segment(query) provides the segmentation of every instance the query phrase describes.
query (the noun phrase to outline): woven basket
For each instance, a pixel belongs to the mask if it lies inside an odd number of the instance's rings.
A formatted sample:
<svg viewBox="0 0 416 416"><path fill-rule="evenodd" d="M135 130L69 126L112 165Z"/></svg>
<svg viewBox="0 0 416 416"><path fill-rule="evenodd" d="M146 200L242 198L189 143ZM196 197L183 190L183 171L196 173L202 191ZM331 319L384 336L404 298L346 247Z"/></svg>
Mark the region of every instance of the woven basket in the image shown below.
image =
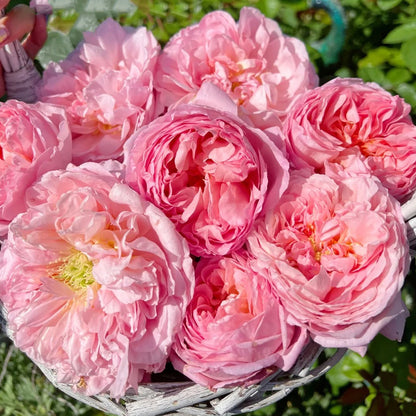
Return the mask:
<svg viewBox="0 0 416 416"><path fill-rule="evenodd" d="M289 372L279 371L269 376L260 383L246 388L220 389L214 391L196 384L192 381L162 382L149 383L139 385L137 394L127 394L118 402L103 394L89 397L74 391L70 385L57 383L54 371L39 363L35 363L51 383L57 388L77 400L102 411L121 416L147 416L170 415L205 416L223 415L222 416L236 415L256 410L276 402L288 395L292 390L309 383L322 376L328 371L345 355L346 349L337 349L334 354L314 367L325 350L311 341L303 350L294 366ZM7 311L0 303L2 315L2 326L9 338L13 340L12 335L7 327Z"/></svg>

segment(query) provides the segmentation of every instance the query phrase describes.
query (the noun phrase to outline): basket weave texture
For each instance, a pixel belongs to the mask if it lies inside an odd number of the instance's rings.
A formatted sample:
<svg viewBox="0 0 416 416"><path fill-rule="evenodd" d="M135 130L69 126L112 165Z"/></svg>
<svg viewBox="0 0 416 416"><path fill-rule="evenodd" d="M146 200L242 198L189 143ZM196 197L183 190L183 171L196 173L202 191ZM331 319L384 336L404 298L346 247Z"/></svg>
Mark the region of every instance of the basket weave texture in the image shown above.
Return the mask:
<svg viewBox="0 0 416 416"><path fill-rule="evenodd" d="M103 394L95 396L88 396L75 392L70 385L57 382L54 371L39 363L35 363L51 383L61 391L79 401L104 412L120 416L148 416L171 415L204 416L227 416L236 415L256 410L265 407L282 399L295 389L311 382L322 376L334 366L346 353L347 349L337 349L333 355L319 363L319 359L325 349L311 341L303 350L294 366L289 372L279 371L269 376L260 383L249 387L225 388L214 391L190 381L166 382L149 383L139 385L137 393L126 395L118 402ZM10 339L14 339L7 327L7 312L1 304L1 321L3 329Z"/></svg>

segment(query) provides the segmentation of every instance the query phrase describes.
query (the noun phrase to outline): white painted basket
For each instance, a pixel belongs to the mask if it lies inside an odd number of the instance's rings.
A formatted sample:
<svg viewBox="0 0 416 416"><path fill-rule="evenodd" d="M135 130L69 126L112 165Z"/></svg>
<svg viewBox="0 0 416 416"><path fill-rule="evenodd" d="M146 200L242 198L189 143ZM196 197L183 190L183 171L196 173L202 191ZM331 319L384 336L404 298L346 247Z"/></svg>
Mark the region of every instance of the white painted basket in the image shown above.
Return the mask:
<svg viewBox="0 0 416 416"><path fill-rule="evenodd" d="M256 410L276 402L288 395L292 390L309 383L322 376L336 364L345 355L346 349L338 349L330 358L326 358L323 362L312 368L320 356L324 353L324 349L311 341L303 350L293 368L288 372L279 371L268 377L260 383L246 388L220 389L214 391L190 381L164 382L150 383L139 385L137 394L127 394L118 402L103 394L89 397L74 391L70 385L57 383L54 371L39 363L35 363L54 386L75 399L99 410L119 416L151 416L166 415L213 416L218 415L227 416L236 415ZM3 321L5 325L7 313L2 306ZM12 339L12 335L4 325L6 334Z"/></svg>

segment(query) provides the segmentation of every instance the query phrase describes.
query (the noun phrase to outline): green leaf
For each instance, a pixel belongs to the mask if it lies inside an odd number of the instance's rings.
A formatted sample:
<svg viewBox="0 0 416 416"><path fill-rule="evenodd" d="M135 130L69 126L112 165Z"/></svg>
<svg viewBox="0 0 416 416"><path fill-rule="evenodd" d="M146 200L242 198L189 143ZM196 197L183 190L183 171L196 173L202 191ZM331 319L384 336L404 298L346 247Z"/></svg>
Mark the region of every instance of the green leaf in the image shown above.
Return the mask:
<svg viewBox="0 0 416 416"><path fill-rule="evenodd" d="M95 13L83 12L73 26L69 34L69 37L73 45L78 45L83 39L83 33L89 31L93 31L96 29L100 22L97 17Z"/></svg>
<svg viewBox="0 0 416 416"><path fill-rule="evenodd" d="M75 0L49 0L49 4L51 5L54 10L63 9L74 9L75 7Z"/></svg>
<svg viewBox="0 0 416 416"><path fill-rule="evenodd" d="M404 389L408 388L409 382L407 378L409 374L408 369L408 364L414 362L414 358L416 355L416 350L414 346L409 344L402 344L388 339L381 335L378 335L371 343L367 354L372 357L377 362L389 366L392 370L397 378L397 386ZM416 105L416 92L415 87L410 84L402 84L395 88L398 94L404 98L411 105L413 104L407 100L410 98L414 100Z"/></svg>
<svg viewBox="0 0 416 416"><path fill-rule="evenodd" d="M401 51L404 61L406 65L412 72L416 73L416 46L415 48L416 37L412 38L412 39L408 40L402 44Z"/></svg>
<svg viewBox="0 0 416 416"><path fill-rule="evenodd" d="M392 68L387 72L386 76L389 82L394 85L399 84L410 81L412 79L412 75L410 71L408 69L404 68Z"/></svg>
<svg viewBox="0 0 416 416"><path fill-rule="evenodd" d="M364 406L360 406L354 411L353 416L366 416L366 415L368 408Z"/></svg>
<svg viewBox="0 0 416 416"><path fill-rule="evenodd" d="M84 10L85 12L94 13L100 13L105 12L110 13L112 9L113 5L113 0L84 0L85 6L84 5Z"/></svg>
<svg viewBox="0 0 416 416"><path fill-rule="evenodd" d="M371 374L373 371L373 363L369 357L363 357L351 351L349 351L338 364L333 367L326 375L326 377L329 381L335 395L339 393L339 389L351 382L362 382L364 379L360 373L360 371L364 370Z"/></svg>
<svg viewBox="0 0 416 416"><path fill-rule="evenodd" d="M350 68L342 67L335 72L335 76L343 78L354 77L354 73Z"/></svg>
<svg viewBox="0 0 416 416"><path fill-rule="evenodd" d="M276 407L275 403L264 408L262 408L253 412L248 413L246 416L272 416L276 414Z"/></svg>
<svg viewBox="0 0 416 416"><path fill-rule="evenodd" d="M357 75L365 81L368 82L375 82L382 86L384 86L386 82L385 74L384 73L381 68L373 67L375 68L369 67L363 67L365 68L361 68L357 71Z"/></svg>
<svg viewBox="0 0 416 416"><path fill-rule="evenodd" d="M281 5L280 0L260 0L256 5L257 8L264 14L268 17L270 18L274 18L279 15L278 14L281 7Z"/></svg>
<svg viewBox="0 0 416 416"><path fill-rule="evenodd" d="M129 0L116 0L111 3L113 3L112 8L113 13L118 14L116 15L122 14L126 14L133 13L136 11L137 7Z"/></svg>
<svg viewBox="0 0 416 416"><path fill-rule="evenodd" d="M66 58L69 53L73 50L73 46L69 37L65 34L61 32L55 31L49 32L47 41L45 45L39 53L37 58L43 67L46 67L48 63L52 61L57 62Z"/></svg>
<svg viewBox="0 0 416 416"><path fill-rule="evenodd" d="M410 22L397 27L388 34L383 41L384 43L391 44L401 43L415 37L416 35L416 22Z"/></svg>
<svg viewBox="0 0 416 416"><path fill-rule="evenodd" d="M377 3L377 4L381 10L385 10L383 11L389 10L399 5L402 1L403 0L378 0Z"/></svg>
<svg viewBox="0 0 416 416"><path fill-rule="evenodd" d="M162 18L166 16L168 11L169 5L165 2L160 1L158 2L152 3L150 8L149 10L150 14L154 17L160 17Z"/></svg>
<svg viewBox="0 0 416 416"><path fill-rule="evenodd" d="M395 89L398 94L409 104L414 108L416 108L416 86L413 85L408 83L405 83L398 85Z"/></svg>
<svg viewBox="0 0 416 416"><path fill-rule="evenodd" d="M371 67L375 67L379 66L384 63L389 62L395 52L393 48L385 47L381 46L368 52L367 56L362 59L358 62L358 68Z"/></svg>

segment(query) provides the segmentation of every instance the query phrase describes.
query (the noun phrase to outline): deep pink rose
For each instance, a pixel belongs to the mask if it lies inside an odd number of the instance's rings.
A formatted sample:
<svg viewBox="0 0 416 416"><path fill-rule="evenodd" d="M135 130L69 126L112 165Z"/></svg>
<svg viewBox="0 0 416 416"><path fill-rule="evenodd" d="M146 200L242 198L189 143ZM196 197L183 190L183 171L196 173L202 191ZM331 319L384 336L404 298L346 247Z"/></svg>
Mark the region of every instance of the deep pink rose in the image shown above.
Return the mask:
<svg viewBox="0 0 416 416"><path fill-rule="evenodd" d="M29 104L9 99L6 103L0 103L0 237L6 235L9 222L19 213L26 209L24 198L26 189L44 173L50 170L66 167L71 159L71 136L66 117L64 111L52 105L39 103Z"/></svg>
<svg viewBox="0 0 416 416"><path fill-rule="evenodd" d="M38 99L63 106L67 112L73 137L73 162L77 164L87 161L97 161L120 158L125 140L135 129L149 122L155 115L153 81L153 73L160 47L153 35L143 27L136 29L121 26L111 19L107 19L92 33L88 32L84 34L84 41L64 60L59 63L52 63L45 70L38 92Z"/></svg>
<svg viewBox="0 0 416 416"><path fill-rule="evenodd" d="M368 344L380 330L391 339L400 339L408 311L402 302L400 291L409 267L409 250L406 237L406 231L399 204L377 180L369 175L330 178L326 175L314 174L308 177L298 173L293 173L287 192L282 196L280 206L257 223L256 229L248 238L249 251L261 262L268 266L284 305L297 320L309 330L314 340L325 347L348 347L363 353Z"/></svg>
<svg viewBox="0 0 416 416"><path fill-rule="evenodd" d="M175 334L179 329L194 289L194 271L186 241L178 234L170 220L157 208L145 200L97 163L89 163L78 167L71 165L64 171L53 171L46 174L28 192L30 207L10 224L10 232L0 254L0 297L8 312L8 322L18 348L27 353L30 358L56 370L58 382L73 384L73 388L90 395L105 392L116 398L121 397L129 387L135 389L146 373L163 371Z"/></svg>
<svg viewBox="0 0 416 416"><path fill-rule="evenodd" d="M288 162L276 145L265 133L248 125L236 116L237 109L225 93L213 86L207 85L200 91L207 93L193 104L184 104L168 112L134 134L128 142L125 149L126 179L130 186L137 190L165 212L188 242L194 255L223 255L242 246L255 218L265 209L275 205L288 184ZM216 109L207 106L195 105L199 102L211 103Z"/></svg>
<svg viewBox="0 0 416 416"><path fill-rule="evenodd" d="M183 326L172 349L171 359L175 368L197 383L214 389L218 388L254 384L278 369L289 370L295 362L308 339L306 331L290 323L292 319L280 302L276 289L266 277L267 273L264 269L256 269L256 262L234 253L232 257L204 259L198 263L196 270L196 286L194 296L188 308Z"/></svg>
<svg viewBox="0 0 416 416"><path fill-rule="evenodd" d="M416 188L416 129L409 115L411 107L398 96L393 96L374 83L365 83L359 79L345 79L337 78L313 90L306 92L292 109L285 123L284 130L288 140L288 149L291 161L295 167L313 166L318 173L326 161L337 162L343 157L343 153L352 149L361 156L369 170L376 175L397 199L404 201Z"/></svg>
<svg viewBox="0 0 416 416"><path fill-rule="evenodd" d="M275 117L284 118L296 97L305 91L318 85L318 80L303 43L297 39L283 35L277 23L267 18L254 8L243 7L237 24L229 14L222 11L216 11L208 14L197 24L183 29L170 40L163 50L157 65L155 86L159 93L158 103L162 106L170 106L178 101L193 97L201 86L206 82L213 83L228 93L235 103L243 108L261 125L276 123Z"/></svg>

